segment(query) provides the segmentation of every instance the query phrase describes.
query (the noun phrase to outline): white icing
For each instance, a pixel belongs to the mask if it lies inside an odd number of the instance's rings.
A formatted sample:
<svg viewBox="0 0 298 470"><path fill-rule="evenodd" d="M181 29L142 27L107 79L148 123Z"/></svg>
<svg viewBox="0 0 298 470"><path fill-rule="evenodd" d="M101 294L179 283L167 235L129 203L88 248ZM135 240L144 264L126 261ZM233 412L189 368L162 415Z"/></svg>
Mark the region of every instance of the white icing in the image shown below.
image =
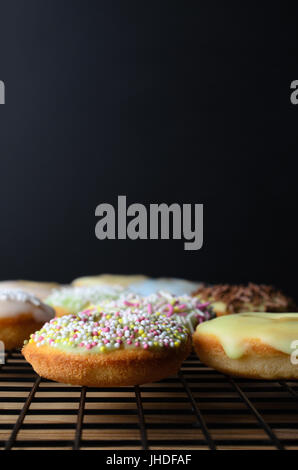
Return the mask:
<svg viewBox="0 0 298 470"><path fill-rule="evenodd" d="M0 318L11 317L15 317L20 315L29 313L33 316L36 321L45 322L49 320L54 317L54 310L50 306L46 305L33 295L18 289L2 289L0 292Z"/></svg>

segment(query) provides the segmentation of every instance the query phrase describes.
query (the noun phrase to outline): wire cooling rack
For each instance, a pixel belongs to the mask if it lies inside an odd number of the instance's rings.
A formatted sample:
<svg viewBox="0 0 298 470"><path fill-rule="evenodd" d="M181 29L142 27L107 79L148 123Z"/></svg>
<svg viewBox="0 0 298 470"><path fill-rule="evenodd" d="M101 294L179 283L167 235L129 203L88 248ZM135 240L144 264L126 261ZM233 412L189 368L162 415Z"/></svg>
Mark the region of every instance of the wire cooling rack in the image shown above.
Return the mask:
<svg viewBox="0 0 298 470"><path fill-rule="evenodd" d="M19 352L6 353L6 362L0 370L0 449L37 449L58 450L97 449L130 450L134 449L167 450L228 449L298 449L298 382L257 381L231 378L204 366L194 354L184 362L179 374L159 382L135 387L107 388L102 389L70 386L43 379L37 376Z"/></svg>

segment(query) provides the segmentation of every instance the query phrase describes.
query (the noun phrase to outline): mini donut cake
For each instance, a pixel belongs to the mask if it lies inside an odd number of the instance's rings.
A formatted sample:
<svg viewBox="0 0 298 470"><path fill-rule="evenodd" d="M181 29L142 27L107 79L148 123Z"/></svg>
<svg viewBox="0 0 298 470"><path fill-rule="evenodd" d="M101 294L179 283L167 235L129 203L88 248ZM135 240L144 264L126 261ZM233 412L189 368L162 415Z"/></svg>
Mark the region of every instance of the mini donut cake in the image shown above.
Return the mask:
<svg viewBox="0 0 298 470"><path fill-rule="evenodd" d="M174 295L189 295L199 287L201 283L175 278L149 278L140 283L140 281L134 284L129 285L129 290L138 294L145 296L161 291L165 291L169 292Z"/></svg>
<svg viewBox="0 0 298 470"><path fill-rule="evenodd" d="M72 281L72 286L82 287L98 285L115 285L124 287L128 287L129 285L144 281L148 278L143 275L124 275L104 274L99 275L91 276L86 276L78 278Z"/></svg>
<svg viewBox="0 0 298 470"><path fill-rule="evenodd" d="M267 312L278 313L295 311L296 307L293 301L278 290L271 286L265 285L258 285L250 282L247 286L243 285L232 285L224 284L209 286L204 285L198 288L193 294L203 302L210 302L217 316L235 313L248 312Z"/></svg>
<svg viewBox="0 0 298 470"><path fill-rule="evenodd" d="M41 330L32 335L29 341L23 348L22 353L37 373L43 377L68 384L99 387L128 386L156 381L173 374L177 372L182 362L188 355L191 349L191 339L188 330L175 319L160 313L144 314L136 310L134 314L129 312L103 313L97 308L90 308L76 315L70 315L56 318L45 324Z"/></svg>
<svg viewBox="0 0 298 470"><path fill-rule="evenodd" d="M297 347L298 333L298 313L255 313L249 312L222 316L198 326L193 336L193 345L201 361L211 367L224 373L245 378L282 380L287 379L298 379L298 364L291 363L291 355Z"/></svg>
<svg viewBox="0 0 298 470"><path fill-rule="evenodd" d="M49 296L53 289L58 288L60 284L53 282L40 282L20 280L14 280L10 281L0 281L0 290L5 289L14 289L21 290L32 295L37 297L42 300Z"/></svg>
<svg viewBox="0 0 298 470"><path fill-rule="evenodd" d="M187 295L179 296L175 296L167 292L160 292L143 297L136 294L126 292L120 295L117 299L111 300L105 300L98 304L98 308L110 313L117 312L118 310L125 311L129 313L133 313L137 311L143 314L153 314L157 312L164 314L168 317L174 317L178 322L184 324L192 333L196 326L202 322L215 317L214 313L208 302L202 303L196 298Z"/></svg>
<svg viewBox="0 0 298 470"><path fill-rule="evenodd" d="M56 316L59 316L77 313L85 309L92 304L98 304L100 301L116 299L124 290L121 286L97 285L99 286L85 287L67 287L56 290L54 290L50 296L45 299L45 303L53 307L56 313Z"/></svg>
<svg viewBox="0 0 298 470"><path fill-rule="evenodd" d="M2 289L0 292L0 339L4 344L7 350L21 347L25 339L29 338L30 334L54 317L54 310L49 306L44 304L37 298L25 292L15 289Z"/></svg>

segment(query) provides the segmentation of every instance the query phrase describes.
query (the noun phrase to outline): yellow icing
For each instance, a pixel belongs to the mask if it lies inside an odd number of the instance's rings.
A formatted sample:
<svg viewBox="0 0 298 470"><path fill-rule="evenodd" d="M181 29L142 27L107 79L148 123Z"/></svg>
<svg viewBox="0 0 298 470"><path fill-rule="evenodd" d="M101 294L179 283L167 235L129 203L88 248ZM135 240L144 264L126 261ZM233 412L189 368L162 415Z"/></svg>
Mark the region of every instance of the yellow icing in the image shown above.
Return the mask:
<svg viewBox="0 0 298 470"><path fill-rule="evenodd" d="M277 350L290 355L296 347L291 346L293 342L298 340L298 313L254 313L245 313L222 316L207 322L202 323L197 327L197 331L201 334L208 334L216 336L228 357L232 359L237 359L244 355L248 347L248 340L251 339L259 340L263 343Z"/></svg>
<svg viewBox="0 0 298 470"><path fill-rule="evenodd" d="M126 287L133 283L144 281L147 277L143 275L120 275L106 274L102 274L97 276L87 276L78 278L73 281L71 285L78 286L82 286L105 285L118 285Z"/></svg>
<svg viewBox="0 0 298 470"><path fill-rule="evenodd" d="M227 308L227 304L221 301L215 301L211 303L212 307L213 307L215 312L217 313L221 313L222 314L226 313Z"/></svg>
<svg viewBox="0 0 298 470"><path fill-rule="evenodd" d="M208 298L203 301L207 301L211 302L211 306L212 306L216 314L221 315L223 315L229 313L228 310L228 306L226 302L214 300L213 298ZM261 302L257 305L253 305L252 303L247 302L242 304L238 311L246 313L247 312L265 312L265 303Z"/></svg>

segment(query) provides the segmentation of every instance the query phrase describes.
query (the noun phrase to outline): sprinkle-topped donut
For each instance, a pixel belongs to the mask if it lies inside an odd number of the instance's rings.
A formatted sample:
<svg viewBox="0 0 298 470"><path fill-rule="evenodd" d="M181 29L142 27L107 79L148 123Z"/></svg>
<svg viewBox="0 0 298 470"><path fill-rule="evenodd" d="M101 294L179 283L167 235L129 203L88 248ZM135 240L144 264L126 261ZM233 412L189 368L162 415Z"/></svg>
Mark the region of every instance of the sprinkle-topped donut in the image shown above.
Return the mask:
<svg viewBox="0 0 298 470"><path fill-rule="evenodd" d="M127 311L112 313L100 313L97 308L93 308L84 311L76 315L65 316L51 320L50 322L45 324L41 330L31 335L29 343L35 343L37 347L44 345L66 349L74 349L80 352L92 351L97 353L100 352L107 352L124 348L132 348L155 349L179 347L181 343L186 341L188 337L187 329L174 318L161 313L132 313Z"/></svg>
<svg viewBox="0 0 298 470"><path fill-rule="evenodd" d="M160 312L151 313L131 312L127 311L105 312L97 308L90 308L76 315L69 315L54 319L44 325L42 329L33 334L22 351L26 359L30 362L37 373L44 377L66 383L100 387L105 386L133 385L155 381L177 372L182 362L190 352L191 346L191 341L188 329L173 317Z"/></svg>
<svg viewBox="0 0 298 470"><path fill-rule="evenodd" d="M215 317L213 310L209 302L202 302L198 299L187 295L181 296L175 296L167 292L159 292L156 294L152 294L146 297L143 297L132 293L120 295L117 299L101 302L98 307L103 309L105 311L114 312L118 310L125 311L129 313L143 314L159 312L170 318L171 317L175 318L177 322L184 324L192 332L196 326L204 321L209 320Z"/></svg>
<svg viewBox="0 0 298 470"><path fill-rule="evenodd" d="M57 316L60 316L79 312L86 308L91 304L95 304L95 305L104 300L110 300L118 298L119 296L125 290L120 286L107 286L97 285L99 286L85 287L67 287L55 290L45 301L46 303L54 308Z"/></svg>

